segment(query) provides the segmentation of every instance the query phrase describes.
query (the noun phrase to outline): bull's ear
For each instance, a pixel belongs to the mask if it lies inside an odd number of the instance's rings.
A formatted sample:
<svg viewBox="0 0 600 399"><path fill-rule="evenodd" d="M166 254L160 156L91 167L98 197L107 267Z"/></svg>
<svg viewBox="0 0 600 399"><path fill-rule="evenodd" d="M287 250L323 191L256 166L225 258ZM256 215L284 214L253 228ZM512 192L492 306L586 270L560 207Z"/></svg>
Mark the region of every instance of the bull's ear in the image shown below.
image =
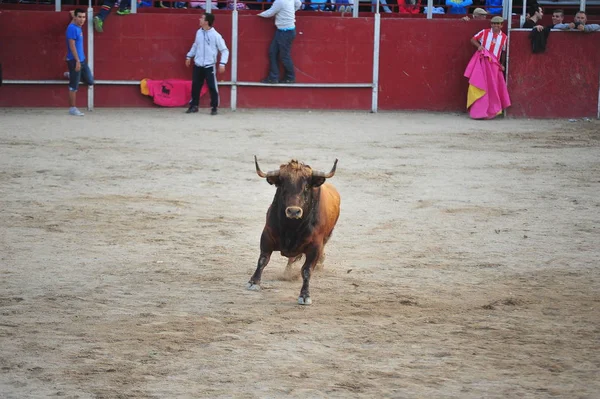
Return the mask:
<svg viewBox="0 0 600 399"><path fill-rule="evenodd" d="M326 180L326 178L317 176L312 176L311 181L311 186L314 187L318 187L322 185Z"/></svg>
<svg viewBox="0 0 600 399"><path fill-rule="evenodd" d="M279 186L280 184L280 180L279 176L268 176L266 179L266 180L270 185L274 185Z"/></svg>

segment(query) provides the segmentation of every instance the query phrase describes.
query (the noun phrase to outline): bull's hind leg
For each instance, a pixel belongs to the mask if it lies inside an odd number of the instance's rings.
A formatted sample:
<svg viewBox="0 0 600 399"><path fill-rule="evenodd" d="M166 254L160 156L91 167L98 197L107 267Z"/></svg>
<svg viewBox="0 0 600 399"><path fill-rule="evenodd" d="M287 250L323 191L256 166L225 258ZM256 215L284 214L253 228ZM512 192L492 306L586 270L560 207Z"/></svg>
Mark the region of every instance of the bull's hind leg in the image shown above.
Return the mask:
<svg viewBox="0 0 600 399"><path fill-rule="evenodd" d="M298 304L303 305L310 305L312 302L309 292L309 281L313 270L321 252L321 248L315 247L309 250L306 254L305 264L302 267L301 272L303 280L303 284L301 290L300 295L298 299Z"/></svg>

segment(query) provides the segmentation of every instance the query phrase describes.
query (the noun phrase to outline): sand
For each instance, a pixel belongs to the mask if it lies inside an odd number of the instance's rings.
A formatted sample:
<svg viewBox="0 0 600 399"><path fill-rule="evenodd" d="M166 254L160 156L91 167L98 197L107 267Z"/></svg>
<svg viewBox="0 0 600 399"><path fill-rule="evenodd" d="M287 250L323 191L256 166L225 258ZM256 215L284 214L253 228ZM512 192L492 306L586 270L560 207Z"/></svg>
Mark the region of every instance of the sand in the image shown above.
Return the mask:
<svg viewBox="0 0 600 399"><path fill-rule="evenodd" d="M532 120L473 121L460 114L329 112L259 110L185 115L182 109L99 109L81 118L69 117L64 109L0 109L0 390L2 398L483 398L600 398L600 121ZM286 259L275 253L263 274L262 291L245 290L259 255L259 239L274 189L254 172L253 155L257 155L263 170L271 170L294 157L326 172L339 157L337 172L331 180L342 196L341 216L327 248L324 266L311 280L312 306L296 304L302 281L283 276Z"/></svg>

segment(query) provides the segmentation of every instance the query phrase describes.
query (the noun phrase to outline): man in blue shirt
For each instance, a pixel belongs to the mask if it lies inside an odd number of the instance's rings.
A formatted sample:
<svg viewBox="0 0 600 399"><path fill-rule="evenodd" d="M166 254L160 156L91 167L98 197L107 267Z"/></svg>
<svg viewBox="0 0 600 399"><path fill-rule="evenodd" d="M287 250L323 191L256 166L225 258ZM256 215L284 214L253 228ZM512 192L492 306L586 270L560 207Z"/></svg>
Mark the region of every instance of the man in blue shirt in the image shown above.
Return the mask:
<svg viewBox="0 0 600 399"><path fill-rule="evenodd" d="M66 32L67 55L66 60L69 70L69 114L75 116L81 116L85 115L76 108L76 94L80 81L84 81L87 85L94 85L94 80L90 70L85 60L83 41L83 33L81 28L84 24L86 19L86 15L84 11L80 9L76 9L73 13L73 20L69 25Z"/></svg>

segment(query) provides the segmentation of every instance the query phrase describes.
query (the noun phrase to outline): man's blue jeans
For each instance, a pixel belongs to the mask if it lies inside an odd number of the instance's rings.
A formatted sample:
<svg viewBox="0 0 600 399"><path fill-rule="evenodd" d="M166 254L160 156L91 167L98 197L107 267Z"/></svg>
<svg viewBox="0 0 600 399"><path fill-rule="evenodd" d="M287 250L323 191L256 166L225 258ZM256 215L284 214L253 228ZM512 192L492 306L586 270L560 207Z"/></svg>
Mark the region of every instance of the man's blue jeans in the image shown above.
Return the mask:
<svg viewBox="0 0 600 399"><path fill-rule="evenodd" d="M291 56L291 51L292 43L296 36L296 29L288 30L283 30L277 29L269 48L269 58L270 66L268 80L279 80L279 68L278 59L280 58L284 68L284 80L295 80L295 74L293 62Z"/></svg>

